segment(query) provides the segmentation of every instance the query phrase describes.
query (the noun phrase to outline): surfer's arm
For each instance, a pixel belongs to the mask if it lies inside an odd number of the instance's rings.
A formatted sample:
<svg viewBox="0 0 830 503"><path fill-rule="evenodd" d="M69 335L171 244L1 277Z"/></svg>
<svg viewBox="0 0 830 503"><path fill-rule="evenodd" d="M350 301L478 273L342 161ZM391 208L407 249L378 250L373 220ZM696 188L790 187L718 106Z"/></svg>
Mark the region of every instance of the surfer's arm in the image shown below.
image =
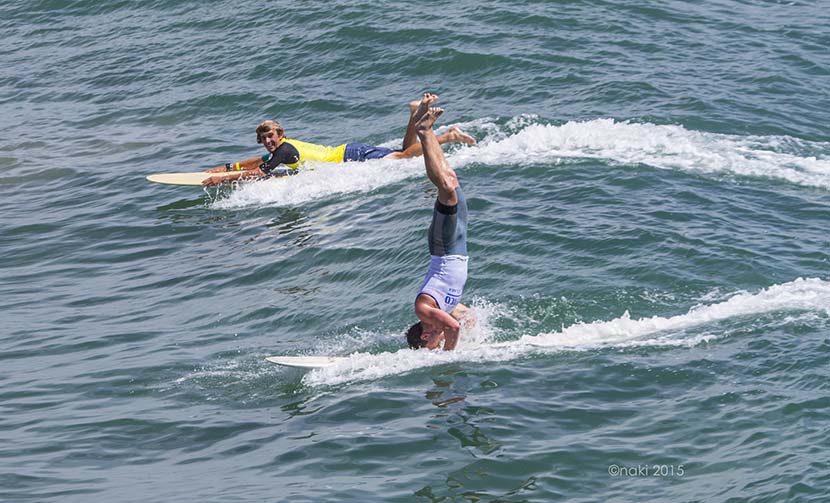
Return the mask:
<svg viewBox="0 0 830 503"><path fill-rule="evenodd" d="M453 310L450 315L457 320L467 329L469 329L475 326L476 320L475 313L466 306L459 303Z"/></svg>
<svg viewBox="0 0 830 503"><path fill-rule="evenodd" d="M446 313L440 309L430 306L425 302L416 302L415 309L416 315L424 324L435 327L439 327L445 330L458 331L460 327L458 320Z"/></svg>
<svg viewBox="0 0 830 503"><path fill-rule="evenodd" d="M216 173L230 171L247 171L259 168L262 161L261 157L256 157L235 163L229 163L231 168L232 169L228 170L228 165L224 165L213 168L207 170L207 172Z"/></svg>
<svg viewBox="0 0 830 503"><path fill-rule="evenodd" d="M202 186L213 186L225 182L234 181L243 178L261 178L266 176L264 172L258 167L254 169L242 171L236 171L223 175L217 175L209 177L202 181Z"/></svg>
<svg viewBox="0 0 830 503"><path fill-rule="evenodd" d="M463 304L458 304L449 315L459 322L459 330L453 331L445 331L445 339L443 349L446 350L451 350L455 349L459 338L461 325L467 330L475 326L476 319L473 311Z"/></svg>
<svg viewBox="0 0 830 503"><path fill-rule="evenodd" d="M444 335L444 339L443 350L446 351L454 350L457 344L459 337L459 331L451 331L445 330Z"/></svg>
<svg viewBox="0 0 830 503"><path fill-rule="evenodd" d="M457 319L438 308L430 306L427 302L416 301L415 308L416 315L425 326L436 327L444 333L444 350L450 350L454 349L457 343L460 325Z"/></svg>

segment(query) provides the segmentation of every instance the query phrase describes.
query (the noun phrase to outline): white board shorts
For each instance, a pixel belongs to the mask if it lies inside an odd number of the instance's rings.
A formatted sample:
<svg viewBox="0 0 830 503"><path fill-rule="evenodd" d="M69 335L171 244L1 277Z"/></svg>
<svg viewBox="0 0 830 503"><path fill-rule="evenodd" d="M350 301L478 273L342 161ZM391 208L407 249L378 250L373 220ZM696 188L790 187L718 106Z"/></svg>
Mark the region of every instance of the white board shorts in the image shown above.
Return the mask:
<svg viewBox="0 0 830 503"><path fill-rule="evenodd" d="M468 256L460 255L449 255L439 256L431 255L430 266L419 292L430 296L434 299L440 309L448 313L452 312L460 301L467 278L467 270Z"/></svg>

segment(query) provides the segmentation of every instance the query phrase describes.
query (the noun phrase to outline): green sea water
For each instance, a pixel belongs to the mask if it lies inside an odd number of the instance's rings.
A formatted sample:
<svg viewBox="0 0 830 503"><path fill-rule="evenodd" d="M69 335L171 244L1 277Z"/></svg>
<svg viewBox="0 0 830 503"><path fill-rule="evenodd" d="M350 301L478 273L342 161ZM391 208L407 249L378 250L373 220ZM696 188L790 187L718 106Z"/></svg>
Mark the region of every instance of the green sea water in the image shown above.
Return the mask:
<svg viewBox="0 0 830 503"><path fill-rule="evenodd" d="M830 275L830 55L830 19L824 2L755 0L556 2L212 2L53 0L0 4L0 300L0 502L452 501L491 502L821 502L830 500ZM454 353L404 351L403 331L413 322L412 303L429 262L426 235L435 194L420 159L341 165L312 164L291 178L217 191L149 184L150 173L199 170L261 154L253 129L264 119L277 118L296 139L332 145L357 141L399 148L408 114L406 104L426 90L440 94L441 128L457 125L474 136L478 145L445 147L469 200L469 275L464 299L479 319ZM274 366L263 359L274 354L351 356L338 366L307 372Z"/></svg>

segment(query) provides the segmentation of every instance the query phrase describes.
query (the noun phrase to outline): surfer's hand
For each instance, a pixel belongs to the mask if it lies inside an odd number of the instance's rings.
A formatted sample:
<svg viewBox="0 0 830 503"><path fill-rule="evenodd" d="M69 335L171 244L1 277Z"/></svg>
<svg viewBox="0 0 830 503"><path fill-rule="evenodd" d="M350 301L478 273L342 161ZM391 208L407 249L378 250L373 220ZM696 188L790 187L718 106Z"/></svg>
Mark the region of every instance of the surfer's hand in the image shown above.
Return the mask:
<svg viewBox="0 0 830 503"><path fill-rule="evenodd" d="M206 187L216 185L222 182L222 177L212 176L211 176L202 181L202 186Z"/></svg>
<svg viewBox="0 0 830 503"><path fill-rule="evenodd" d="M448 328L444 332L444 341L443 350L448 351L455 349L457 343L459 338L459 330L457 329L453 330Z"/></svg>

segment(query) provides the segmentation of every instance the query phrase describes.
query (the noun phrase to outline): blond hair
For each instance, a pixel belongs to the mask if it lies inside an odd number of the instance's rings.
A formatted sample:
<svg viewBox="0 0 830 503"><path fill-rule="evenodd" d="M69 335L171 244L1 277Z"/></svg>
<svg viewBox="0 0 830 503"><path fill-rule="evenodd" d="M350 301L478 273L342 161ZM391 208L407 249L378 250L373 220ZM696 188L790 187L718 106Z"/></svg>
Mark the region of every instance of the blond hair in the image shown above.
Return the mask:
<svg viewBox="0 0 830 503"><path fill-rule="evenodd" d="M256 129L257 137L257 143L262 143L262 134L267 132L274 131L280 136L284 136L284 129L277 121L273 120L266 120L261 123Z"/></svg>

